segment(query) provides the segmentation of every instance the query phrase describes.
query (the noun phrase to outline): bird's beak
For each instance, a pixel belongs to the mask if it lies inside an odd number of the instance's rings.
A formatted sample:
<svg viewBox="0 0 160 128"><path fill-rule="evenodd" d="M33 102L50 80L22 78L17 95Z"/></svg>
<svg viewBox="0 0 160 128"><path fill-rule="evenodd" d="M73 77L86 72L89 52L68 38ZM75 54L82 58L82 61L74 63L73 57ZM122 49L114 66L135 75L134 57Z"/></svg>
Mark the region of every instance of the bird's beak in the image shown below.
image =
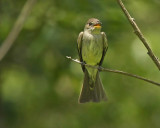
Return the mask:
<svg viewBox="0 0 160 128"><path fill-rule="evenodd" d="M97 24L95 24L94 27L97 28L101 28L101 24L99 23Z"/></svg>

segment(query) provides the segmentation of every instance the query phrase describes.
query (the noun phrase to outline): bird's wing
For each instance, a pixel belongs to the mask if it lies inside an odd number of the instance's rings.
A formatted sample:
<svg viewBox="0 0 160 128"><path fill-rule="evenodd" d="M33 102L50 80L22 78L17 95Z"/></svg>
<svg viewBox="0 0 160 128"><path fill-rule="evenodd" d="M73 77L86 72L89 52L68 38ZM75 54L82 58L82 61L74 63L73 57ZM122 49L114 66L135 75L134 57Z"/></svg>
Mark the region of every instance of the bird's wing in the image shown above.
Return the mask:
<svg viewBox="0 0 160 128"><path fill-rule="evenodd" d="M82 52L82 42L83 36L83 32L80 32L80 33L77 40L77 45L79 57L81 62L83 62L82 55L81 50ZM85 66L84 65L81 65L82 67L83 72L85 70Z"/></svg>
<svg viewBox="0 0 160 128"><path fill-rule="evenodd" d="M105 33L103 32L101 32L103 43L103 52L101 60L99 64L99 66L101 66L103 61L108 48L107 38Z"/></svg>

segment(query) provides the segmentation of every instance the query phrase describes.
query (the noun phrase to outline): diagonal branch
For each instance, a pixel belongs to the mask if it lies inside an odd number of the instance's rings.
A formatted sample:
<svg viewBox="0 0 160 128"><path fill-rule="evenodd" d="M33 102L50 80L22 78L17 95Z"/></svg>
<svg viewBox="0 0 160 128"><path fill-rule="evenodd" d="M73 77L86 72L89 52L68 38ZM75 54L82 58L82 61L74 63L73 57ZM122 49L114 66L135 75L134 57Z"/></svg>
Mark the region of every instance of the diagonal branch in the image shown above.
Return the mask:
<svg viewBox="0 0 160 128"><path fill-rule="evenodd" d="M0 61L2 60L8 51L11 47L18 36L23 27L24 23L29 15L33 7L37 0L27 0L18 18L8 36L4 41L2 44L2 46L0 48Z"/></svg>
<svg viewBox="0 0 160 128"><path fill-rule="evenodd" d="M131 16L125 7L121 0L117 0L117 1L119 4L121 8L126 16L128 20L132 26L136 35L137 35L144 45L148 51L148 53L147 53L155 64L160 71L160 62L156 56L154 54L152 50L148 44L148 43L141 31L137 25L134 19L134 18L131 17Z"/></svg>
<svg viewBox="0 0 160 128"><path fill-rule="evenodd" d="M79 61L80 60L74 59L70 58L72 57L66 56L66 58L71 60L79 64L87 66L93 68L100 70L100 71L111 72L123 75L133 77L147 82L155 85L160 86L160 83L150 80L140 76L136 75L121 71L117 70L109 69L97 66L95 66L89 65Z"/></svg>

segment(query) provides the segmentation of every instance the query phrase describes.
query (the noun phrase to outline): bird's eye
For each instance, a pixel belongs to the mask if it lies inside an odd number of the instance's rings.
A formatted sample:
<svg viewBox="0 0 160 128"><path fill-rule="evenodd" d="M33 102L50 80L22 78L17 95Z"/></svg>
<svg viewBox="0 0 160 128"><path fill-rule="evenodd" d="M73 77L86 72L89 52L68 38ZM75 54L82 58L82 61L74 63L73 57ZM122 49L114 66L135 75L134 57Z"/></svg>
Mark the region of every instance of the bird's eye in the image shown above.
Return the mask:
<svg viewBox="0 0 160 128"><path fill-rule="evenodd" d="M89 25L90 26L94 23L90 22Z"/></svg>

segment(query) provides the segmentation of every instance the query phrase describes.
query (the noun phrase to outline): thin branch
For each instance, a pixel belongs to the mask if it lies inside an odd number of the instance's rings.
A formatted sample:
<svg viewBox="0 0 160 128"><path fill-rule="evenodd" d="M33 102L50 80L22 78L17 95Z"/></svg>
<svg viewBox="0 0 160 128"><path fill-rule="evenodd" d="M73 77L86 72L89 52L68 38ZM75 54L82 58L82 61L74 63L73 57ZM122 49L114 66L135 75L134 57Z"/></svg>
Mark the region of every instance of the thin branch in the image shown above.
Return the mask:
<svg viewBox="0 0 160 128"><path fill-rule="evenodd" d="M155 85L160 86L160 83L150 80L140 76L132 74L122 71L110 69L104 68L102 67L89 65L79 61L80 60L74 59L70 58L72 57L66 56L66 58L71 60L79 64L87 66L93 68L100 70L100 71L111 72L123 75L132 77L145 81Z"/></svg>
<svg viewBox="0 0 160 128"><path fill-rule="evenodd" d="M134 18L131 17L131 16L125 7L121 0L117 0L117 1L119 4L121 8L126 16L128 20L132 26L136 35L137 35L144 45L148 51L148 53L147 53L155 64L160 71L160 62L157 57L156 57L148 44L148 43L141 31L137 25L134 19Z"/></svg>
<svg viewBox="0 0 160 128"><path fill-rule="evenodd" d="M32 9L37 0L27 0L18 18L13 27L8 36L4 41L2 44L2 46L0 48L0 62L4 57L15 41L23 27L24 24Z"/></svg>

